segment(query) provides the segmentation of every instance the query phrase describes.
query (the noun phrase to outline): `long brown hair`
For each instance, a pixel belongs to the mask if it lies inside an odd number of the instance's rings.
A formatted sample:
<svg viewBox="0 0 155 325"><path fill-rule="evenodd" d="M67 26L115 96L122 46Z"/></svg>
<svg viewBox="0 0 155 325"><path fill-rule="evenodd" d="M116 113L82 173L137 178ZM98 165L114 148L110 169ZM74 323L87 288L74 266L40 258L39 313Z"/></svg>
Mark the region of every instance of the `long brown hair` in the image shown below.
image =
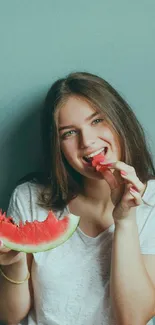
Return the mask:
<svg viewBox="0 0 155 325"><path fill-rule="evenodd" d="M97 110L103 113L107 120L120 137L121 141L122 150L124 158L124 162L134 167L138 176L143 183L155 176L155 170L150 151L148 147L143 129L129 105L109 83L100 77L86 72L70 73L66 78L60 79L55 82L50 89L47 94L45 101L42 118L43 134L44 156L44 171L42 181L44 187L40 199L40 205L45 208L49 209L58 210L63 209L69 201L73 199L80 191L82 186L83 177L70 166L62 154L60 144L56 117L56 113L60 106L63 105L69 96L76 96L81 97Z"/></svg>

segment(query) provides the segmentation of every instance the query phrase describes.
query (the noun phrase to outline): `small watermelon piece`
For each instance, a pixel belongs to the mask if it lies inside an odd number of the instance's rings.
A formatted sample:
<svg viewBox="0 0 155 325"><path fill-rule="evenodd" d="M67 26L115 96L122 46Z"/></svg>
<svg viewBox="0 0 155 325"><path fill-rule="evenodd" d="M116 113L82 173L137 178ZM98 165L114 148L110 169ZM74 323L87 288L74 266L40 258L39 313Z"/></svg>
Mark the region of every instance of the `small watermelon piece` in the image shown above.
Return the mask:
<svg viewBox="0 0 155 325"><path fill-rule="evenodd" d="M32 222L26 221L24 225L21 221L19 225L15 224L12 217L6 217L6 214L0 211L0 240L2 240L5 246L9 248L14 250L28 253L32 253L44 251L52 249L62 244L70 238L75 231L79 223L80 217L72 214L69 214L62 219L57 219L53 212L49 211L47 218L43 221L36 220Z"/></svg>
<svg viewBox="0 0 155 325"><path fill-rule="evenodd" d="M100 163L105 161L105 158L103 154L99 154L95 156L94 156L92 160L92 166L95 167L100 164Z"/></svg>
<svg viewBox="0 0 155 325"><path fill-rule="evenodd" d="M106 170L111 164L112 163L107 163L103 164L105 161L105 156L103 154L99 154L95 156L94 156L92 160L92 166L96 168L96 171L100 171L101 172Z"/></svg>

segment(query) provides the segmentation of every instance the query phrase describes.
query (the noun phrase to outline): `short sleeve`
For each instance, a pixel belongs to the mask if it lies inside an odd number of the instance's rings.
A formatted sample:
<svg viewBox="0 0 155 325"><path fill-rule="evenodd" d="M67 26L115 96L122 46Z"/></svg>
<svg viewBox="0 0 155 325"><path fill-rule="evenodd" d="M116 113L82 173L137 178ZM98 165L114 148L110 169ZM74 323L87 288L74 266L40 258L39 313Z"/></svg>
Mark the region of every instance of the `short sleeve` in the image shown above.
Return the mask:
<svg viewBox="0 0 155 325"><path fill-rule="evenodd" d="M143 227L143 229L140 236L140 241L141 253L144 254L155 254L155 206L151 208L146 221Z"/></svg>
<svg viewBox="0 0 155 325"><path fill-rule="evenodd" d="M26 195L26 188L27 185L25 183L24 187L24 191L25 193L23 193L23 186L19 185L21 186L16 187L11 196L7 212L7 216L11 216L17 224L20 221L24 222L29 219L30 217L30 204L28 195ZM28 217L29 214L29 218Z"/></svg>
<svg viewBox="0 0 155 325"><path fill-rule="evenodd" d="M47 217L48 211L40 206L38 203L38 199L40 191L40 189L39 185L33 183L27 182L16 187L11 196L7 212L7 216L11 216L17 224L18 224L21 220L24 224L26 220L30 222L32 222L35 220L43 221Z"/></svg>

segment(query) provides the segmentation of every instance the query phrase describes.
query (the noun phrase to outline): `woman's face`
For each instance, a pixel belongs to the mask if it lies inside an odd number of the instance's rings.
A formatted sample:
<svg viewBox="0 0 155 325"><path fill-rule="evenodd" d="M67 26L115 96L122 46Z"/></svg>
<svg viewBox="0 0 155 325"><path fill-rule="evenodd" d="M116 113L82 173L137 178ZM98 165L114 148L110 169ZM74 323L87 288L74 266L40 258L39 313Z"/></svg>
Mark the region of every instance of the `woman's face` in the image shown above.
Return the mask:
<svg viewBox="0 0 155 325"><path fill-rule="evenodd" d="M61 149L65 157L70 165L78 172L84 176L91 178L100 179L104 178L100 172L96 172L94 167L91 166L88 155L96 153L101 150L105 157L105 162L113 162L121 159L121 151L118 139L118 137L112 127L104 120L104 116L100 113L96 112L85 100L78 97L69 97L66 103L59 109L58 118L58 123L61 145Z"/></svg>

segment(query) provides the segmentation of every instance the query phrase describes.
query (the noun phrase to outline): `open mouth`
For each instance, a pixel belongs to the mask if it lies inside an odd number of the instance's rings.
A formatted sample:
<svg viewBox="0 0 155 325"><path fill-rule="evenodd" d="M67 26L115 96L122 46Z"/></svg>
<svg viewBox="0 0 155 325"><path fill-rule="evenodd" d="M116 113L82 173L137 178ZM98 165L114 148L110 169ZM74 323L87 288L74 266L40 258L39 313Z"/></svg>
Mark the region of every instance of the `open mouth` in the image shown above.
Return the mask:
<svg viewBox="0 0 155 325"><path fill-rule="evenodd" d="M86 156L83 156L83 159L86 163L91 165L91 163L93 159L93 157L98 156L96 155L103 154L105 156L108 150L107 146L106 148L105 146L104 148L95 152L90 155Z"/></svg>

